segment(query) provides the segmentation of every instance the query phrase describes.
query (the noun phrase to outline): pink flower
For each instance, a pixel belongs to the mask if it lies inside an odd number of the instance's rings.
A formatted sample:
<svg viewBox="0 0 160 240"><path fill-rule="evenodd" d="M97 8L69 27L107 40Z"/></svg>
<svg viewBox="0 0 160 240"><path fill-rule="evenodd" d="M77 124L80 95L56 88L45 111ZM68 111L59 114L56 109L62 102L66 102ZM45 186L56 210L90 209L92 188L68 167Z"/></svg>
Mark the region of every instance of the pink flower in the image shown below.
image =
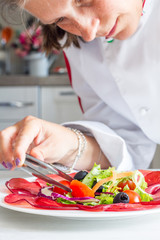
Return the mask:
<svg viewBox="0 0 160 240"><path fill-rule="evenodd" d="M27 29L27 31L21 33L18 38L18 41L15 41L15 45L14 45L16 50L15 51L18 56L23 57L24 57L34 51L35 52L41 52L42 48L43 39L41 33L41 27L38 27L36 30L34 25ZM53 54L59 54L59 51L55 50L54 49Z"/></svg>
<svg viewBox="0 0 160 240"><path fill-rule="evenodd" d="M40 48L42 44L42 43L41 39L37 38L38 39L34 38L33 41L33 46L36 48Z"/></svg>
<svg viewBox="0 0 160 240"><path fill-rule="evenodd" d="M27 39L26 35L23 33L19 36L19 41L22 45L25 44L25 43Z"/></svg>

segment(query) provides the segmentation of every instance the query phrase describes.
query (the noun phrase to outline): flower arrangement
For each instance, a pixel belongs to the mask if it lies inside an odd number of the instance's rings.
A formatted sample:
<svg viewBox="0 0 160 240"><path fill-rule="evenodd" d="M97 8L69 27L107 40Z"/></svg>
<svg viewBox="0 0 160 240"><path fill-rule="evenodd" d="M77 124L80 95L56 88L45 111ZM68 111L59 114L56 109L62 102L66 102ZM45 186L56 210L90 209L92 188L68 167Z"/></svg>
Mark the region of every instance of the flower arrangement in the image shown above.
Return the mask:
<svg viewBox="0 0 160 240"><path fill-rule="evenodd" d="M25 31L24 31L19 34L18 34L17 38L13 44L12 45L15 49L16 56L17 55L21 57L24 57L32 53L41 52L42 52L42 40L41 29L40 25L36 30L34 24Z"/></svg>

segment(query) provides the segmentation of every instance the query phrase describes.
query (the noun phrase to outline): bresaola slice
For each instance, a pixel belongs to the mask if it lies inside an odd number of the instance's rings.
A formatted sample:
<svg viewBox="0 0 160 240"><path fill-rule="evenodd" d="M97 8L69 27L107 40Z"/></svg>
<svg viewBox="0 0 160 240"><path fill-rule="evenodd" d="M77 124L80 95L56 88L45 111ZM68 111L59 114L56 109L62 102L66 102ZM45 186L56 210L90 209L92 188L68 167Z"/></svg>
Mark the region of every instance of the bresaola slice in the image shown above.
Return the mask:
<svg viewBox="0 0 160 240"><path fill-rule="evenodd" d="M147 182L148 186L148 187L155 184L160 184L160 171L153 171L149 173L145 176L145 181Z"/></svg>
<svg viewBox="0 0 160 240"><path fill-rule="evenodd" d="M20 203L24 201L25 201L31 205L32 206L37 208L46 209L59 210L63 210L64 208L64 207L59 205L59 204L54 201L43 197L39 197L34 195L30 196L23 194L10 194L6 196L4 200L5 200L6 203ZM67 206L66 206L65 210L74 210L79 209L75 206L71 206L69 205Z"/></svg>
<svg viewBox="0 0 160 240"><path fill-rule="evenodd" d="M142 171L144 170L140 171L144 174L147 184L149 180L149 187L145 190L149 193L153 194L153 196L154 200L149 202L143 202L131 204L120 203L116 204L102 205L90 206L86 206L82 204L67 204L57 203L57 202L47 198L38 196L38 192L39 192L42 184L39 185L38 180L35 182L28 182L27 180L19 178L15 179L12 179L6 183L6 184L8 188L13 193L8 195L5 198L5 202L10 203L8 204L15 203L19 203L23 201L29 202L28 203L32 206L33 206L37 208L55 210L75 210L94 211L92 212L101 211L129 211L146 210L156 208L160 208L160 171ZM56 180L55 175L51 176Z"/></svg>
<svg viewBox="0 0 160 240"><path fill-rule="evenodd" d="M36 182L30 182L24 179L20 178L12 178L12 179L6 182L6 185L9 190L13 193L17 193L22 194L20 193L27 194L28 192L28 195L32 194L37 195L39 192L41 188L39 184Z"/></svg>
<svg viewBox="0 0 160 240"><path fill-rule="evenodd" d="M10 203L14 203L22 201L26 201L30 203L31 205L35 205L35 201L37 197L38 196L33 195L19 194L14 193L7 195L5 198L5 202Z"/></svg>
<svg viewBox="0 0 160 240"><path fill-rule="evenodd" d="M160 183L156 184L155 184L148 187L145 191L150 194L155 195L156 193L160 191ZM159 194L160 196L160 193Z"/></svg>

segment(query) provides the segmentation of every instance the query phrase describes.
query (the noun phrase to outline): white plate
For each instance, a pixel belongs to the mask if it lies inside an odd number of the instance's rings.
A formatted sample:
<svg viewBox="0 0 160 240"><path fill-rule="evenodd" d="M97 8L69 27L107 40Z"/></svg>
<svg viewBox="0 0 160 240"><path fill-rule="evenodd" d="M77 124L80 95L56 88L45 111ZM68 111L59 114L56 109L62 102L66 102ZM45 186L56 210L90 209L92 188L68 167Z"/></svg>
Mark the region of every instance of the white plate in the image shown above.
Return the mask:
<svg viewBox="0 0 160 240"><path fill-rule="evenodd" d="M27 208L23 207L23 205L18 206L10 205L4 202L4 197L8 194L6 190L5 183L0 184L0 206L5 208L8 209L20 212L32 214L50 216L62 218L66 219L83 220L113 220L129 218L137 217L150 214L160 213L160 208L153 209L147 210L134 211L122 212L91 212L76 210L51 210L37 209ZM33 181L35 179L31 178L24 178L29 181Z"/></svg>

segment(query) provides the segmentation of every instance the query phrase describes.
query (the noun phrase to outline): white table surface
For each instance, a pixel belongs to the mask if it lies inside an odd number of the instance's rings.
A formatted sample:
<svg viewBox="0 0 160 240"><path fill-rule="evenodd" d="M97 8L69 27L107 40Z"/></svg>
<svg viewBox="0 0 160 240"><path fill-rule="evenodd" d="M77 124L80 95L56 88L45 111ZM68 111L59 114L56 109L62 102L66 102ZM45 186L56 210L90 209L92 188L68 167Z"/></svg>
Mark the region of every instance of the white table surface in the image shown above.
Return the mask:
<svg viewBox="0 0 160 240"><path fill-rule="evenodd" d="M123 239L146 240L159 239L160 233L160 213L135 217L130 219L114 220L111 221L107 220L98 220L94 221L84 220L72 220L55 217L44 216L18 212L1 207L0 208L0 240L7 240L11 239L18 240L51 240L49 239L58 240L65 240L74 239L78 240L87 239L93 240L102 239L115 239L119 240ZM0 183L13 177L27 177L30 176L20 170L10 171L6 171L0 170Z"/></svg>

